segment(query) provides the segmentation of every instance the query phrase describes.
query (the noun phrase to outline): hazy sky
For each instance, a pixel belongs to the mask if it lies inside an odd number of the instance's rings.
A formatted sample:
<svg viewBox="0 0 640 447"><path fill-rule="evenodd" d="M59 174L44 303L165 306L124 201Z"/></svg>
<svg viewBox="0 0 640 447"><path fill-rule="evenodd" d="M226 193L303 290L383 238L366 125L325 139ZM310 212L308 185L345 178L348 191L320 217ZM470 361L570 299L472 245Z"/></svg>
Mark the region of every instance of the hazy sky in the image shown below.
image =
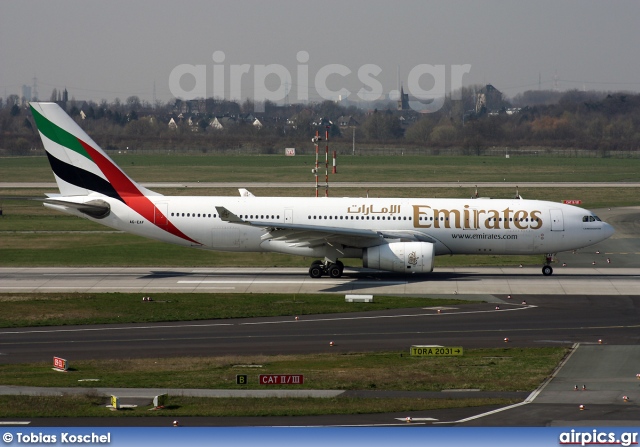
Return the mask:
<svg viewBox="0 0 640 447"><path fill-rule="evenodd" d="M223 69L225 96L236 99L255 98L266 93L254 90L257 65L280 64L292 75L290 102L296 102L300 90L308 90L310 99L318 99L314 88L317 75L339 64L350 70L349 74L332 74L327 78L325 96L344 88L350 90L352 99L363 85L357 71L371 63L382 71L367 75L379 82L385 95L397 88L397 70L406 89L408 74L423 64L444 65L447 92L450 88L452 66L471 64L462 85L490 83L509 96L537 87L541 76L542 88L583 89L640 91L640 2L612 0L461 1L343 0L305 1L230 1L170 0L141 1L30 0L0 2L0 95L21 93L22 84L31 85L36 75L40 99L48 99L53 88L66 88L75 99L111 100L136 95L151 102L155 80L156 99L164 101L174 98L169 86L170 73L182 64L205 66L205 86L190 75L180 77L182 89L205 88L207 97L214 94L214 64ZM231 68L248 63L249 71L232 90ZM281 84L277 75L270 75L265 83L272 92ZM431 76L422 76L419 86L427 91L435 84ZM224 53L224 62L216 64L211 57L216 51ZM307 52L308 60L299 61L299 52ZM297 75L308 71L301 84Z"/></svg>

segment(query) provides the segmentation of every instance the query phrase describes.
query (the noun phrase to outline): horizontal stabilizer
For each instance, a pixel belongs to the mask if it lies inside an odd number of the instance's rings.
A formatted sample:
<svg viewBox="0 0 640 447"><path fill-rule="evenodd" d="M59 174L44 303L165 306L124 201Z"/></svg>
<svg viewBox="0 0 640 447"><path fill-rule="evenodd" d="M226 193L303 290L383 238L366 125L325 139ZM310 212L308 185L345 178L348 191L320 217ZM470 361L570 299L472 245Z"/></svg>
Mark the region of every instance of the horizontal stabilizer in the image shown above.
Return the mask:
<svg viewBox="0 0 640 447"><path fill-rule="evenodd" d="M105 201L100 199L96 199L83 203L69 201L59 198L51 199L53 198L43 199L43 203L54 205L62 206L75 209L93 218L100 219L107 217L110 212L110 205Z"/></svg>

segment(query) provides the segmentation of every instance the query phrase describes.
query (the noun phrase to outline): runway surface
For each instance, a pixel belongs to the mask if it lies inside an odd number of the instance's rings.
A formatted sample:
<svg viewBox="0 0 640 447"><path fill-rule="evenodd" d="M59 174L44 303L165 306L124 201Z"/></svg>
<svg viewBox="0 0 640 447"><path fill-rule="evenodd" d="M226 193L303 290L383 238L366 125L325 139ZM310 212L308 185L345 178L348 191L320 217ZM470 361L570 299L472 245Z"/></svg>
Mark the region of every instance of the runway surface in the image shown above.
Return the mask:
<svg viewBox="0 0 640 447"><path fill-rule="evenodd" d="M6 364L50 360L55 355L71 359L200 356L406 350L413 344L474 347L573 346L579 342L580 347L550 382L533 397L522 394L523 403L507 408L490 407L453 409L403 413L339 416L246 418L181 418L181 424L187 426L228 426L407 425L403 420L408 414L414 419L413 426L546 426L635 426L640 424L640 388L634 372L640 370L640 296L564 296L528 295L509 299L503 296L470 295L463 298L476 298L478 303L448 307L440 310L419 308L347 314L306 316L295 321L294 316L174 323L135 324L6 329L0 330L0 362ZM35 426L97 426L114 424L114 419L94 418L52 419L19 420ZM172 417L151 418L117 418L118 425L151 426L170 426ZM182 392L177 390L107 390L121 396L148 396L139 404L146 405L152 395L167 391L174 395ZM490 393L468 391L435 396L430 393L413 397L433 398L452 397L490 397ZM44 394L42 390L0 387L0 394ZM375 397L370 393L349 392L343 396ZM574 391L574 384L587 385L587 390ZM585 404L588 411L579 411L578 404ZM631 401L622 401L622 395L628 395ZM336 391L326 390L332 396Z"/></svg>
<svg viewBox="0 0 640 447"><path fill-rule="evenodd" d="M617 268L602 259L600 267L556 267L552 277L543 277L539 267L479 268L442 268L431 274L409 276L347 268L343 277L339 279L326 278L314 279L309 277L306 268L89 268L0 268L0 292L137 292L149 294L156 292L175 292L310 293L358 293L396 295L426 295L509 294L516 295L531 294L578 295L626 295L638 293L640 289L640 268Z"/></svg>
<svg viewBox="0 0 640 447"><path fill-rule="evenodd" d="M210 356L248 354L277 354L395 350L408 350L412 344L432 344L449 346L484 347L506 346L503 338L509 338L509 346L570 346L574 343L595 343L601 338L609 344L631 345L640 342L640 297L627 295L567 296L528 295L510 299L479 295L477 300L492 301L448 307L444 309L419 308L330 315L304 316L295 321L295 315L280 317L160 323L0 329L0 363L17 363L52 360L53 355L71 359L113 359L134 357ZM328 346L331 340L336 346Z"/></svg>

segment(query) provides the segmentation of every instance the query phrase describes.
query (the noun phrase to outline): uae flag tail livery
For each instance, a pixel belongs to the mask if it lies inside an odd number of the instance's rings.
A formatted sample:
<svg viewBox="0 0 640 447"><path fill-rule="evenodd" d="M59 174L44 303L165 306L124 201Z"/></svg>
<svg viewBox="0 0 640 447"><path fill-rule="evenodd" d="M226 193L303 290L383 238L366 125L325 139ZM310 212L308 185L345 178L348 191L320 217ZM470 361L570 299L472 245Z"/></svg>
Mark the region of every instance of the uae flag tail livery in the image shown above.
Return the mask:
<svg viewBox="0 0 640 447"><path fill-rule="evenodd" d="M161 195L138 185L122 171L104 151L88 136L70 116L55 103L39 103L31 102L30 107L61 195L49 195L44 205L62 211L105 220L103 224L122 229L120 218L115 219L111 215L115 208L119 208L120 216L127 216L130 220L137 221L160 222L157 229L195 245L201 245L198 241L194 240L176 228L150 199ZM126 207L126 212L122 212L122 207Z"/></svg>

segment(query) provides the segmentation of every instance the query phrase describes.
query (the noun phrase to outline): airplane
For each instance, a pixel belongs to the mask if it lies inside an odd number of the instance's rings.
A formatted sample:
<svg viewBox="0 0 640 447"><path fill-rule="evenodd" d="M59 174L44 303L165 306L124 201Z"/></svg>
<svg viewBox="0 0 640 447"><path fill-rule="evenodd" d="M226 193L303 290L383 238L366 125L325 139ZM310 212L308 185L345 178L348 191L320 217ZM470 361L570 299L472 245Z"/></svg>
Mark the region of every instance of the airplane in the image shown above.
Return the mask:
<svg viewBox="0 0 640 447"><path fill-rule="evenodd" d="M615 230L591 212L575 206L547 201L525 200L518 196L512 199L355 198L257 197L242 188L239 196L165 196L141 186L124 173L57 103L31 102L30 106L60 193L47 195L44 207L88 219L115 229L178 245L210 250L234 252L273 252L317 258L309 267L309 277L341 278L344 266L340 259L361 258L365 268L402 273L428 273L433 271L435 256L461 254L514 255L547 255L541 273L547 277L553 273L552 263L555 253L578 249L606 240Z"/></svg>

